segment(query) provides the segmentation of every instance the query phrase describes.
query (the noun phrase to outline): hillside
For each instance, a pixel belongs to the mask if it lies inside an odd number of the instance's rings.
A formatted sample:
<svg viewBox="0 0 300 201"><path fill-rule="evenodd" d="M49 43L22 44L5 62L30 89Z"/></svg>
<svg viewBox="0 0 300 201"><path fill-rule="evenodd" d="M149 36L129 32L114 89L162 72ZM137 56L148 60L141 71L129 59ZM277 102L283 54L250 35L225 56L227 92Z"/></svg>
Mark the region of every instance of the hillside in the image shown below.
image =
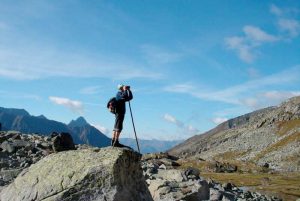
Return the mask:
<svg viewBox="0 0 300 201"><path fill-rule="evenodd" d="M197 135L174 147L168 151L170 154L182 157L187 159L191 159L213 161L236 161L252 163L261 166L266 165L275 170L282 171L300 171L300 96L290 99L275 107L271 107L263 109L226 121L215 128L201 135Z"/></svg>

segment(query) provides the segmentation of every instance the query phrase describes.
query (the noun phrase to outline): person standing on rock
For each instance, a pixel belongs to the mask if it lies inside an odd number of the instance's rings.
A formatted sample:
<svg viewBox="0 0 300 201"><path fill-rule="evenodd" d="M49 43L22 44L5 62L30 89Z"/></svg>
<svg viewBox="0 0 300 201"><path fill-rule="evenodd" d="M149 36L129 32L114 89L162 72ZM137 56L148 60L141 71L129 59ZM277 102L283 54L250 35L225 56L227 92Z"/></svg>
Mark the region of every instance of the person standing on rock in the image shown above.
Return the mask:
<svg viewBox="0 0 300 201"><path fill-rule="evenodd" d="M119 143L119 137L123 128L123 123L126 111L126 102L132 100L133 98L132 91L131 93L130 87L122 84L119 84L118 87L119 90L116 95L116 99L117 103L116 105L115 122L112 137L111 145L114 146L118 147L122 147L122 144Z"/></svg>

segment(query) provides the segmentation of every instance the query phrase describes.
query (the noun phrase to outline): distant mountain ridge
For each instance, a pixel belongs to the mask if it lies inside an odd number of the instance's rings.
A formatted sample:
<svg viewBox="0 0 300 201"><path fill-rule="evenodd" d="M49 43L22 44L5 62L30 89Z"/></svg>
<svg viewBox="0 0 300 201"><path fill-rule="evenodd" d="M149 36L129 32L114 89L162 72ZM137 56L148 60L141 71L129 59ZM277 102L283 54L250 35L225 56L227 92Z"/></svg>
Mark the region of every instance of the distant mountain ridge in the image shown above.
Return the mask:
<svg viewBox="0 0 300 201"><path fill-rule="evenodd" d="M151 153L164 152L169 149L182 142L184 140L174 140L170 141L154 140L156 139L151 140L140 139L138 140L141 151L142 154ZM120 141L121 143L131 147L136 150L138 150L137 147L136 140L131 138L120 138Z"/></svg>
<svg viewBox="0 0 300 201"><path fill-rule="evenodd" d="M88 144L92 146L103 147L110 146L112 140L97 129L89 124L83 116L79 117L75 120L71 120L68 125L57 121L47 119L44 115L34 116L30 115L26 110L22 109L6 108L0 107L0 122L2 125L2 130L6 131L11 130L19 131L23 133L35 133L43 135L48 135L54 132L67 132L71 134L76 144ZM169 141L151 140L147 140L139 139L141 153L146 153L161 152L171 148L182 141ZM137 151L136 140L129 138L121 138L120 141L124 144L131 147Z"/></svg>
<svg viewBox="0 0 300 201"><path fill-rule="evenodd" d="M271 107L255 111L227 121L219 125L213 129L205 133L191 137L182 143L167 151L171 154L186 158L224 161L229 160L236 160L254 163L261 166L267 163L273 169L281 171L300 171L300 96L289 99L276 107Z"/></svg>
<svg viewBox="0 0 300 201"><path fill-rule="evenodd" d="M33 116L29 114L26 110L22 109L6 108L0 107L0 122L2 125L2 130L14 130L19 131L25 133L38 133L42 135L48 135L54 132L67 132L71 134L75 143L78 144L88 144L94 146L102 147L110 145L110 139L98 130L86 122L86 121L83 117L79 117L77 120L73 120L67 125L63 123L56 121L47 119L44 115L37 116Z"/></svg>

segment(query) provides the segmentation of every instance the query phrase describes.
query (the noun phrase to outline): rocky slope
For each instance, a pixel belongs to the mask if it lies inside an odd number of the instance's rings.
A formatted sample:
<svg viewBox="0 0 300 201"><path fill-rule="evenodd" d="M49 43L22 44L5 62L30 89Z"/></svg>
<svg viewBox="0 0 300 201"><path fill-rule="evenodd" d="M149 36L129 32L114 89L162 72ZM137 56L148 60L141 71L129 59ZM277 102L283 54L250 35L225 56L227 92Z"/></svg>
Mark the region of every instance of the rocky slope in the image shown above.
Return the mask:
<svg viewBox="0 0 300 201"><path fill-rule="evenodd" d="M177 158L166 154L152 154L144 155L141 161L141 155L131 150L119 148L95 148L84 145L76 146L77 150L65 151L57 153L53 152L53 138L31 134L23 134L15 132L0 132L1 149L0 150L0 201L38 200L51 201L55 200L70 201L81 200L90 201L94 200L117 201L168 201L183 200L187 201L206 200L231 200L250 201L254 200L271 201L280 200L274 197L267 197L258 193L246 191L240 189L229 183L221 184L202 177L199 170L194 168L178 168Z"/></svg>
<svg viewBox="0 0 300 201"><path fill-rule="evenodd" d="M176 146L168 151L170 154L190 159L216 161L237 161L254 163L259 166L266 165L275 170L282 171L300 171L300 97L294 97L284 102L276 107L272 107L256 111L230 120L221 124L215 128L203 134L195 136Z"/></svg>

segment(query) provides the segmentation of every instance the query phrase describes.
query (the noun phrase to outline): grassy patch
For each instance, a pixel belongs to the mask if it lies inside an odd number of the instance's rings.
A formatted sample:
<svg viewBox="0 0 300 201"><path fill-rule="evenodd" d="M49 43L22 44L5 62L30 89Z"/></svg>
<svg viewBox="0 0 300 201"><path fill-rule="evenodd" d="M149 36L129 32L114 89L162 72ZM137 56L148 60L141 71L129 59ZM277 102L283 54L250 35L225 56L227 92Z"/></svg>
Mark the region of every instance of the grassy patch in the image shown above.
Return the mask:
<svg viewBox="0 0 300 201"><path fill-rule="evenodd" d="M284 147L285 146L289 145L291 143L296 141L300 141L300 132L296 132L288 136L277 142L276 143L269 146L258 154L256 155L254 159L251 160L256 161L259 159L272 152L280 149Z"/></svg>
<svg viewBox="0 0 300 201"><path fill-rule="evenodd" d="M249 152L247 151L231 151L227 152L221 153L215 156L214 157L215 160L230 160L238 158L243 156L247 154Z"/></svg>
<svg viewBox="0 0 300 201"><path fill-rule="evenodd" d="M299 128L300 126L300 119L296 119L296 120L285 121L278 123L278 135L282 136L286 134L290 131L296 128Z"/></svg>
<svg viewBox="0 0 300 201"><path fill-rule="evenodd" d="M253 174L245 173L247 174L233 173L221 173L201 172L201 175L206 178L210 178L220 183L226 183L230 182L240 187L244 186L248 187L252 187L256 191L260 191L268 195L275 195L282 198L284 200L295 200L300 197L300 173L282 174L267 174L261 173L257 174Z"/></svg>
<svg viewBox="0 0 300 201"><path fill-rule="evenodd" d="M200 171L205 172L212 172L215 167L216 163L217 162L209 161L205 161L185 160L179 161L176 161L181 165L180 168L184 169L188 167L194 167L199 169ZM261 172L265 170L261 167L252 162L244 162L236 160L218 160L219 162L224 163L228 163L228 164L237 166L237 172L243 173L244 172L252 173L253 172Z"/></svg>

